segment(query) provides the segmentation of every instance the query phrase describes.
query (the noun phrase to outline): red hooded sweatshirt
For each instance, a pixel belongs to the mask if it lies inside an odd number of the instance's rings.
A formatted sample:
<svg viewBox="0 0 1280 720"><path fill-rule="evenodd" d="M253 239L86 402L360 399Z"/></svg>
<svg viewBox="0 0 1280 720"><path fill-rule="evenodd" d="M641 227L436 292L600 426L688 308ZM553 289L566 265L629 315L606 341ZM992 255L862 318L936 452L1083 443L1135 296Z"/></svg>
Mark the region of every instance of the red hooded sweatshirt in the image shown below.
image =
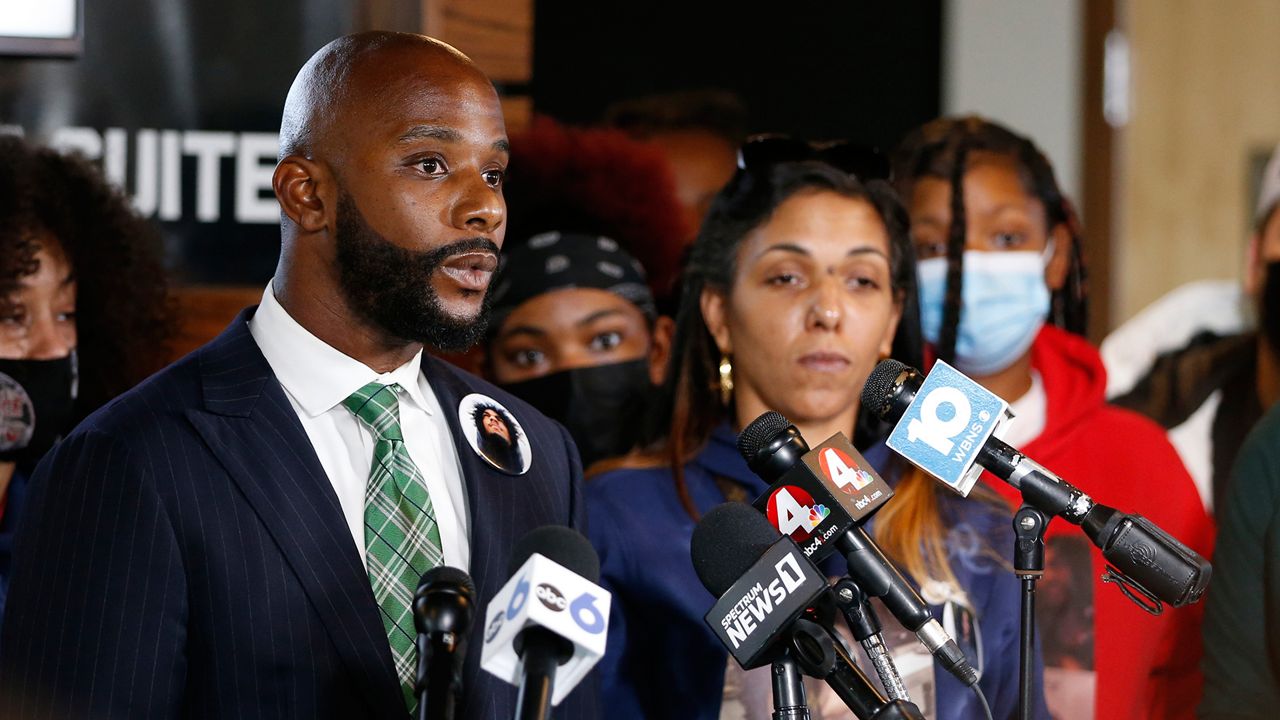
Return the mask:
<svg viewBox="0 0 1280 720"><path fill-rule="evenodd" d="M1046 534L1046 574L1037 587L1038 633L1044 655L1046 696L1056 717L1080 718L1092 686L1095 719L1193 718L1202 691L1200 630L1203 602L1151 616L1125 597L1115 585L1100 582L1105 566L1101 553L1074 524L1055 518ZM1044 326L1032 347L1032 365L1040 373L1046 396L1046 422L1042 434L1021 448L1026 454L1100 502L1129 513L1141 514L1208 559L1215 535L1193 481L1160 427L1142 416L1105 404L1106 374L1099 353L1085 339L1052 326ZM1022 503L1017 490L986 473L983 478L1015 507Z"/></svg>

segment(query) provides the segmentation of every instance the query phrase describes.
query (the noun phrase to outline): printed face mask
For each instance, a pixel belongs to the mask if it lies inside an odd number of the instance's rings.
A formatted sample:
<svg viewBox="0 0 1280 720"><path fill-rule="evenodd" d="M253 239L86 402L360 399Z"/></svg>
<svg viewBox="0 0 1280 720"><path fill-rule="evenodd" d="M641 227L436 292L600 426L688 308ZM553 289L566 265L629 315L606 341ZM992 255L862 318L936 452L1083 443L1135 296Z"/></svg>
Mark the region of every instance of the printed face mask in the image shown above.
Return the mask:
<svg viewBox="0 0 1280 720"><path fill-rule="evenodd" d="M77 380L76 357L74 352L66 357L50 360L0 359L0 462L14 462L26 466L34 465L72 426Z"/></svg>
<svg viewBox="0 0 1280 720"><path fill-rule="evenodd" d="M504 389L531 404L549 417L563 423L579 449L584 468L601 459L626 453L638 437L639 420L643 415L646 394L652 390L648 374L648 361L644 359L598 366L575 368L524 381L503 385Z"/></svg>
<svg viewBox="0 0 1280 720"><path fill-rule="evenodd" d="M956 346L955 366L964 373L977 376L991 375L1009 367L1029 349L1048 315L1051 298L1044 276L1047 260L1052 257L1053 248L1051 243L1043 253L1031 251L999 252L965 251L963 261L962 303ZM917 266L922 328L925 339L936 346L940 338L946 282L947 262L945 256L920 261Z"/></svg>

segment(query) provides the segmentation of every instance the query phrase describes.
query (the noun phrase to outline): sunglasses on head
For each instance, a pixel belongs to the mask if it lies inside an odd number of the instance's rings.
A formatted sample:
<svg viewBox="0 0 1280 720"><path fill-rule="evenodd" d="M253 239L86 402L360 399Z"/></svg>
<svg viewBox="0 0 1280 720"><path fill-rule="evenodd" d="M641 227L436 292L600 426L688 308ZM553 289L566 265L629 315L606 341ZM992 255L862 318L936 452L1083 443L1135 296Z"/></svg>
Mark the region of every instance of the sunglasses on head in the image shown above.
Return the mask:
<svg viewBox="0 0 1280 720"><path fill-rule="evenodd" d="M813 143L783 135L753 135L740 148L738 154L738 167L746 170L761 169L781 162L820 161L852 175L862 181L877 180L889 180L890 166L888 158L876 149L843 141Z"/></svg>

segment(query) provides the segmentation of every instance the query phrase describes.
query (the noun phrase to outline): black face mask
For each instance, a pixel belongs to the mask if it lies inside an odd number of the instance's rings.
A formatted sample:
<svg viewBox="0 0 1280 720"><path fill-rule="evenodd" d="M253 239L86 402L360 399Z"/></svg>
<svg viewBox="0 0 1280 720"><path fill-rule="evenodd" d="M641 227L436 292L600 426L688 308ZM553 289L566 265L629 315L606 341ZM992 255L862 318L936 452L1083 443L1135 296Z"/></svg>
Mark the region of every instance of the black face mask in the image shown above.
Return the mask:
<svg viewBox="0 0 1280 720"><path fill-rule="evenodd" d="M24 467L33 466L72 426L77 383L76 356L74 352L65 357L51 360L0 359L0 462L15 462Z"/></svg>
<svg viewBox="0 0 1280 720"><path fill-rule="evenodd" d="M564 424L578 447L584 468L601 459L624 454L630 450L637 439L646 396L652 389L649 379L649 365L646 359L598 366L575 368L520 382L503 385L504 389L528 402L548 416Z"/></svg>
<svg viewBox="0 0 1280 720"><path fill-rule="evenodd" d="M1259 327L1261 334L1269 344L1275 355L1280 356L1280 261L1274 261L1267 264L1265 283L1259 301Z"/></svg>

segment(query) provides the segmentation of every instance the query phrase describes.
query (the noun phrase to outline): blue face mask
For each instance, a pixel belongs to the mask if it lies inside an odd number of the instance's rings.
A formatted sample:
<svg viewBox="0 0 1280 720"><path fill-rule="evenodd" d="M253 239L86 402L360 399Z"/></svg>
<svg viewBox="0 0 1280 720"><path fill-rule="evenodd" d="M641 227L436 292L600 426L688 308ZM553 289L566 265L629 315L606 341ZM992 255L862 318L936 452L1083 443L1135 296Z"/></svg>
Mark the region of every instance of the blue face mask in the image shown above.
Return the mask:
<svg viewBox="0 0 1280 720"><path fill-rule="evenodd" d="M990 375L1006 369L1028 351L1048 315L1051 297L1044 276L1047 260L1052 257L1052 244L1043 253L1031 251L997 252L965 251L963 262L962 308L957 336L955 366L964 373L976 376ZM937 345L942 323L947 264L945 256L917 262L917 270L923 335L929 343Z"/></svg>

